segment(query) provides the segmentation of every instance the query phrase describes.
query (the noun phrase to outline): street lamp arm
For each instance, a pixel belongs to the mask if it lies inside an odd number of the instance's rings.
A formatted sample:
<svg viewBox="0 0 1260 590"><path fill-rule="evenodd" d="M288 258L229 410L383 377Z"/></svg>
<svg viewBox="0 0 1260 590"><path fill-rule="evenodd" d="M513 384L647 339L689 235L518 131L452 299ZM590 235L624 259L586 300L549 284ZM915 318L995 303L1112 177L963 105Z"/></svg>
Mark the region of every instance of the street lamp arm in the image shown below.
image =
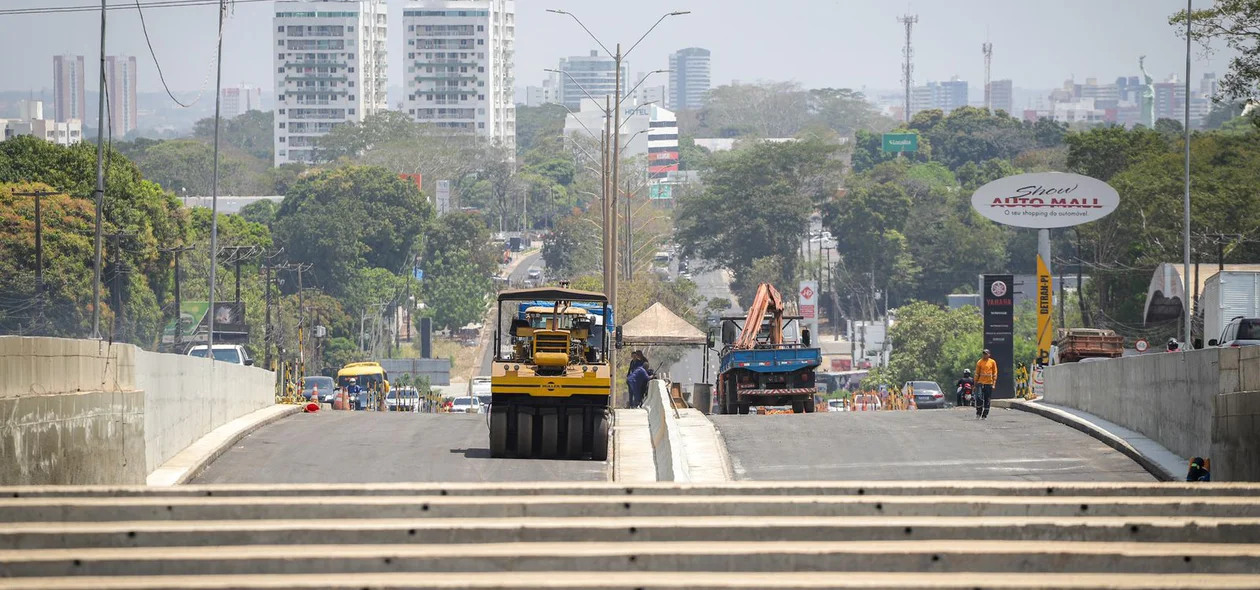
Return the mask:
<svg viewBox="0 0 1260 590"><path fill-rule="evenodd" d="M565 108L568 114L573 116L575 121L577 121L582 128L594 139L599 140L600 138L593 133L581 120L577 115L577 114L570 110L567 106L562 103L556 103Z"/></svg>
<svg viewBox="0 0 1260 590"><path fill-rule="evenodd" d="M590 99L595 103L597 108L606 115L609 114L607 110L598 106L598 101L575 79L566 71L554 69L544 69L545 72L559 73L563 74L567 77Z"/></svg>
<svg viewBox="0 0 1260 590"><path fill-rule="evenodd" d="M608 49L584 24L580 19L573 14L562 10L548 9L545 11L557 14L570 16L609 56L614 55Z"/></svg>
<svg viewBox="0 0 1260 590"><path fill-rule="evenodd" d="M633 50L663 21L670 16L676 16L690 14L690 11L678 11L665 14L634 43L631 48L621 55L621 59L626 59Z"/></svg>
<svg viewBox="0 0 1260 590"><path fill-rule="evenodd" d="M660 73L669 73L671 70L655 70L644 75L635 86L623 95L623 99L633 96L636 90L652 75ZM646 104L652 104L653 101L640 106L646 106Z"/></svg>

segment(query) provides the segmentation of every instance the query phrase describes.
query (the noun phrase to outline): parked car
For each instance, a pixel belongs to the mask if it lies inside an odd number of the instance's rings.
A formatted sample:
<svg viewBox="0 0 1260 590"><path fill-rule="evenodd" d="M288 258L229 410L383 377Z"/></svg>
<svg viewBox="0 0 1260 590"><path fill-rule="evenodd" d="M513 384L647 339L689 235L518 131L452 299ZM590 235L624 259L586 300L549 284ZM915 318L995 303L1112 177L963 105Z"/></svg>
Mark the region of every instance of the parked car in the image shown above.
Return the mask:
<svg viewBox="0 0 1260 590"><path fill-rule="evenodd" d="M393 389L386 395L386 405L387 411L404 411L413 412L418 411L419 401L419 392L414 388L406 387L402 388Z"/></svg>
<svg viewBox="0 0 1260 590"><path fill-rule="evenodd" d="M534 281L539 281L542 277L542 272L541 268L537 267L530 267L527 272L527 279Z"/></svg>
<svg viewBox="0 0 1260 590"><path fill-rule="evenodd" d="M1245 346L1260 346L1260 318L1253 318L1237 317L1228 322L1218 340L1214 339L1209 341L1209 346L1215 346L1237 348Z"/></svg>
<svg viewBox="0 0 1260 590"><path fill-rule="evenodd" d="M318 403L331 403L335 394L335 384L333 378L325 376L306 376L302 378L302 394L304 399L309 402L312 401L313 394L317 391L319 396L315 401Z"/></svg>
<svg viewBox="0 0 1260 590"><path fill-rule="evenodd" d="M450 413L469 413L471 414L480 413L481 405L478 398L469 396L456 398L452 402L450 409Z"/></svg>
<svg viewBox="0 0 1260 590"><path fill-rule="evenodd" d="M848 410L845 404L845 400L841 399L832 399L828 401L827 407L829 412L844 412Z"/></svg>
<svg viewBox="0 0 1260 590"><path fill-rule="evenodd" d="M253 365L254 363L243 346L231 344L215 344L213 347L213 357L216 361L247 366ZM208 357L208 349L207 345L197 345L188 350L187 355L191 356L204 358Z"/></svg>
<svg viewBox="0 0 1260 590"><path fill-rule="evenodd" d="M913 393L916 406L920 409L940 409L946 407L946 398L941 388L936 382L928 381L908 381L903 387L903 391Z"/></svg>

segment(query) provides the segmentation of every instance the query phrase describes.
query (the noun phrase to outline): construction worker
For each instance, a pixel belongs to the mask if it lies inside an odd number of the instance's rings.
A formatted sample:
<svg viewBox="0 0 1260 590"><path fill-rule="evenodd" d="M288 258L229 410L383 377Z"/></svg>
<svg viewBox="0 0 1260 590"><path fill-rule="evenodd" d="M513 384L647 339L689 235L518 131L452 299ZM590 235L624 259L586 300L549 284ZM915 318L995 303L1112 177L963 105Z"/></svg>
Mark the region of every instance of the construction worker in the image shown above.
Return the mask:
<svg viewBox="0 0 1260 590"><path fill-rule="evenodd" d="M977 362L975 372L975 380L978 386L978 391L975 400L977 419L987 419L992 395L997 380L998 370L996 361L992 358L990 349L984 349L982 358Z"/></svg>

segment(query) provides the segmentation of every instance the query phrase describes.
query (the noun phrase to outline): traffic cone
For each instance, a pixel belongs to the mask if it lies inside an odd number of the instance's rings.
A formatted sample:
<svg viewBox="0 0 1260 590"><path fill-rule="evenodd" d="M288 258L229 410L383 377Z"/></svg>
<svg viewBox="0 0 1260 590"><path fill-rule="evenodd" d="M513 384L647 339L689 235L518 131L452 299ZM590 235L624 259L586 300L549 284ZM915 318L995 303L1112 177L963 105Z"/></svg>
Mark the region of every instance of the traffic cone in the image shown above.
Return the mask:
<svg viewBox="0 0 1260 590"><path fill-rule="evenodd" d="M305 409L305 413L317 413L320 409L320 404L312 402L306 404Z"/></svg>

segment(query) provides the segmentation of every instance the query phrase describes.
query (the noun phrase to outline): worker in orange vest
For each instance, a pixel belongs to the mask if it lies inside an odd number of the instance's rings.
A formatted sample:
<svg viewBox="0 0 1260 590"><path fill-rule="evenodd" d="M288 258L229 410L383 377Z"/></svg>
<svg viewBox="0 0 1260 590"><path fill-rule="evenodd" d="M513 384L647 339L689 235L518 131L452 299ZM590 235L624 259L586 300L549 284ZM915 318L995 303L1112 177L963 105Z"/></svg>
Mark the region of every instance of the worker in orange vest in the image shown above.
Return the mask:
<svg viewBox="0 0 1260 590"><path fill-rule="evenodd" d="M990 349L984 349L982 358L976 363L975 378L978 388L978 394L975 400L977 419L987 419L989 412L991 399L998 375L997 362L992 358Z"/></svg>

